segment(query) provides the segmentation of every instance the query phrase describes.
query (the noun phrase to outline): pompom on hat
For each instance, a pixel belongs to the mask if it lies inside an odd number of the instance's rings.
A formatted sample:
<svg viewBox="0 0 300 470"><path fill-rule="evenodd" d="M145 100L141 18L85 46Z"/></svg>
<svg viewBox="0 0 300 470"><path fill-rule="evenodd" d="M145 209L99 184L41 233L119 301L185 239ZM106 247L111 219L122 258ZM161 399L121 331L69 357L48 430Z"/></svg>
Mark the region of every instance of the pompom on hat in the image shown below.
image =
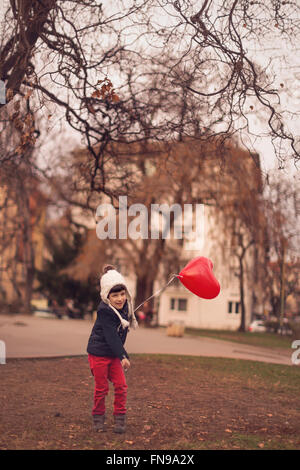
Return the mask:
<svg viewBox="0 0 300 470"><path fill-rule="evenodd" d="M138 323L134 314L133 304L131 295L127 286L127 284L123 276L111 265L104 266L104 273L100 280L100 294L102 301L109 305L109 306L116 314L119 318L121 322L123 328L131 327L135 330L138 326ZM128 315L129 321L123 319L117 309L113 307L108 297L111 289L117 285L123 285L125 291L128 304Z"/></svg>

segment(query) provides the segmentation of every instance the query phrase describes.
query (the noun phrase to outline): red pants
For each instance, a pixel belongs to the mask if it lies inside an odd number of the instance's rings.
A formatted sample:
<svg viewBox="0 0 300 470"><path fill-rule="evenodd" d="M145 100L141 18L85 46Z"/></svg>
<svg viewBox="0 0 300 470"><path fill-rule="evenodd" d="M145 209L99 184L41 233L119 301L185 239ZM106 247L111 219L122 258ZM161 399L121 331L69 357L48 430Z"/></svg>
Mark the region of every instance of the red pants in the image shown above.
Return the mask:
<svg viewBox="0 0 300 470"><path fill-rule="evenodd" d="M124 371L119 358L105 357L100 357L88 354L88 358L92 374L95 380L94 403L92 411L92 415L103 415L105 412L105 398L109 390L109 385L108 380L113 383L114 389L114 415L126 414L126 408L127 386Z"/></svg>

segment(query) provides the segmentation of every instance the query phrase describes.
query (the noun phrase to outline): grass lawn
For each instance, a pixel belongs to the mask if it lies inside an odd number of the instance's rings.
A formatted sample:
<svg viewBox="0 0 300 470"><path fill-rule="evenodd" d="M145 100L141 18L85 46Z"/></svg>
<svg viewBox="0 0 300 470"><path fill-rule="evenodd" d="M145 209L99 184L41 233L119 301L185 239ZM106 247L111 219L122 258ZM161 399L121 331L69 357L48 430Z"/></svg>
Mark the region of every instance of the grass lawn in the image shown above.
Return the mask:
<svg viewBox="0 0 300 470"><path fill-rule="evenodd" d="M92 429L91 412L94 384L86 356L45 359L11 359L1 366L0 394L2 398L0 413L0 449L63 449L136 450L249 449L300 449L300 367L235 359L162 355L141 355L131 355L131 367L127 373L128 392L127 409L128 428L125 435L117 435L112 432L113 393L111 388L106 401L107 409L108 431L98 434Z"/></svg>
<svg viewBox="0 0 300 470"><path fill-rule="evenodd" d="M293 338L289 336L282 336L278 334L272 333L258 333L246 332L244 333L236 331L220 330L199 329L188 328L184 329L186 334L208 337L235 342L247 344L255 346L274 348L288 349L291 350L291 345L293 341Z"/></svg>

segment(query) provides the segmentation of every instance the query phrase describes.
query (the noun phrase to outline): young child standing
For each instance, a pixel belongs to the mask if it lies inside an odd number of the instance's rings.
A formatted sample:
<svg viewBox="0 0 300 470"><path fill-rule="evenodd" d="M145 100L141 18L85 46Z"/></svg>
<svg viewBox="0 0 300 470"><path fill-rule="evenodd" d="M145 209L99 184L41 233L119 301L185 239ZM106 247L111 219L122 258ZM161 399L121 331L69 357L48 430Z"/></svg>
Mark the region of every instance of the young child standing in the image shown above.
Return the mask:
<svg viewBox="0 0 300 470"><path fill-rule="evenodd" d="M113 383L114 389L114 433L124 433L126 428L126 409L127 387L124 371L130 367L129 357L124 347L129 326L135 329L138 325L134 313L132 300L124 278L113 266L107 265L100 281L100 291L101 301L98 307L96 320L89 338L87 349L90 368L95 381L94 404L92 413L95 431L105 431L105 398L109 389L109 381Z"/></svg>

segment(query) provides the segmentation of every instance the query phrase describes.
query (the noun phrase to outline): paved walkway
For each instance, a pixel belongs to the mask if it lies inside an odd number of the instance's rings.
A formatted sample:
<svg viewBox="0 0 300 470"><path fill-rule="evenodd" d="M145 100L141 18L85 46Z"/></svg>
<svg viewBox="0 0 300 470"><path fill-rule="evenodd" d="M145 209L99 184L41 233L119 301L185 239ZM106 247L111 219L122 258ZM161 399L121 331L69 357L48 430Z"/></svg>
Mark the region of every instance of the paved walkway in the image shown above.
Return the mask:
<svg viewBox="0 0 300 470"><path fill-rule="evenodd" d="M0 340L5 341L6 351L6 359L12 358L49 357L80 355L86 354L86 346L93 323L89 320L81 320L44 318L22 315L0 315ZM151 329L145 328L139 328L129 333L126 345L127 353L149 353L172 354L247 359L279 364L292 365L291 358L293 350L282 353L270 349L251 346L243 344L203 337L194 337L187 335L180 338L167 336L164 328Z"/></svg>

